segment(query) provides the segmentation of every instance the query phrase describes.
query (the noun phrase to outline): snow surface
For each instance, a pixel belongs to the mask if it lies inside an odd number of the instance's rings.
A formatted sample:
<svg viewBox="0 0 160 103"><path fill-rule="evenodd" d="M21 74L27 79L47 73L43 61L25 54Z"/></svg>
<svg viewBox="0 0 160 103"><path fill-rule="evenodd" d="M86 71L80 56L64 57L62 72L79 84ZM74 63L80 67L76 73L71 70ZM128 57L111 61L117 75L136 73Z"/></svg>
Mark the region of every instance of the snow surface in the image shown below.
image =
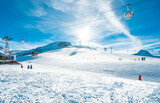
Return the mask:
<svg viewBox="0 0 160 103"><path fill-rule="evenodd" d="M112 53L106 52L99 50L88 48L69 47L65 48L44 52L40 54L36 57L26 56L18 57L18 60L23 64L24 68L22 69L20 65L0 65L0 102L4 103L13 102L18 103L16 102L47 103L109 103L160 103L160 59L158 58L146 57L146 61L141 61L141 56L139 56L123 53ZM27 65L32 65L34 69L27 69ZM139 75L142 75L142 81L137 80ZM135 61L133 58L139 58L140 60L136 59ZM121 58L123 60L118 60Z"/></svg>

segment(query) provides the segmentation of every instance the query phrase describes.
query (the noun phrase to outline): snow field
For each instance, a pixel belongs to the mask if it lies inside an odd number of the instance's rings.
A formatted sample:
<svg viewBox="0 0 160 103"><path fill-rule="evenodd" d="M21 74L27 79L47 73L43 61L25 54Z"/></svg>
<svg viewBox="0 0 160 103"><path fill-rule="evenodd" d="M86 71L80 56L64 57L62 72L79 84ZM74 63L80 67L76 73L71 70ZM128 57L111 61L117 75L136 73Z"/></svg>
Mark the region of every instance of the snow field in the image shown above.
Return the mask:
<svg viewBox="0 0 160 103"><path fill-rule="evenodd" d="M159 70L160 64L159 65L160 59L147 57L145 62L131 60L131 58L141 58L141 56L137 56L124 53L108 53L98 50L93 50L85 48L63 48L65 49L54 50L39 54L37 57L25 56L18 58L21 62L25 68L22 69L20 65L0 65L0 103L49 103L160 103L160 74ZM143 81L138 81L137 79L141 73ZM27 69L27 65L32 65L34 69ZM118 60L122 57L122 61Z"/></svg>
<svg viewBox="0 0 160 103"><path fill-rule="evenodd" d="M99 73L106 74L106 76L110 76L121 77L130 79L137 80L138 76L141 75L142 75L142 80L146 81L159 82L160 82L160 73L159 71L160 67L160 63L159 65L160 59L158 58L156 58L146 57L146 61L131 60L131 58L140 58L141 60L141 56L137 56L129 54L121 53L105 53L101 51L99 51L83 48L79 49L75 48L66 48L56 51L52 51L45 53L40 54L36 59L30 60L33 62L39 64L39 63L45 65L52 67L57 67L65 69L76 70L87 71ZM122 58L122 61L119 60L119 58ZM75 55L70 55L73 54Z"/></svg>
<svg viewBox="0 0 160 103"><path fill-rule="evenodd" d="M137 103L144 103L149 102L156 103L160 102L160 84L158 83L149 82L133 80L117 78L113 77L106 77L105 75L101 74L94 73L81 71L63 70L63 69L46 66L46 70L44 73L43 69L43 67L45 67L38 64L33 64L36 66L34 70L21 69L19 65L17 66L0 66L0 101L5 103L12 102L18 103L22 102L26 103L30 102L31 103L36 103L34 102L41 103L47 102L52 103L84 103L112 103L110 102L119 103L126 103L130 102Z"/></svg>

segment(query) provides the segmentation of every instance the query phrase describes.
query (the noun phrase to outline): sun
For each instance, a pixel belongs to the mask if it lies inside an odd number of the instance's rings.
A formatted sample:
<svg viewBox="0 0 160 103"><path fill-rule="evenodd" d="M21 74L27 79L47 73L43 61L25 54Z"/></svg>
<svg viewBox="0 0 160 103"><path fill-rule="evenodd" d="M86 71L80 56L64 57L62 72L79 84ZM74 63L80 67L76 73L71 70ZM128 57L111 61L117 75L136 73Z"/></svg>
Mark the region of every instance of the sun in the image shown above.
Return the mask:
<svg viewBox="0 0 160 103"><path fill-rule="evenodd" d="M88 25L87 27L84 27L77 30L76 33L78 40L79 41L83 42L81 43L84 44L89 43L91 39L92 35L91 37L92 33L91 29Z"/></svg>

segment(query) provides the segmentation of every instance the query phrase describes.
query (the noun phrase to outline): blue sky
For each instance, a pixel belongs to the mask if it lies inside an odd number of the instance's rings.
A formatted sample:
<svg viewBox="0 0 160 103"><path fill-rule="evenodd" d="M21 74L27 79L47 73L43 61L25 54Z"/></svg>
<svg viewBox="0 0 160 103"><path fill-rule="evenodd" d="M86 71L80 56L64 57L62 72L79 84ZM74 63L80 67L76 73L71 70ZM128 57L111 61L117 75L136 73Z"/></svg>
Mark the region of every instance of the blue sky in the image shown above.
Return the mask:
<svg viewBox="0 0 160 103"><path fill-rule="evenodd" d="M113 8L118 8L124 6L121 0L1 0L0 3L0 38L7 36L14 38L10 43L10 48L15 49L30 49L56 41L69 41L73 44L78 44L80 40L83 45L95 46L104 47L127 48L135 48L139 49L141 48L146 49L150 49L154 48L159 49L160 43L160 7L149 9L148 8L154 7L160 5L160 0L133 0L135 1L127 0L122 0L126 3L133 4L137 2L142 2L142 4L133 5L129 6L130 11L134 9L134 16L129 20L125 20L122 14L128 10L124 7L116 10ZM4 47L4 42L0 39L0 45ZM25 40L24 44L20 43L23 36ZM29 32L23 32L27 30Z"/></svg>

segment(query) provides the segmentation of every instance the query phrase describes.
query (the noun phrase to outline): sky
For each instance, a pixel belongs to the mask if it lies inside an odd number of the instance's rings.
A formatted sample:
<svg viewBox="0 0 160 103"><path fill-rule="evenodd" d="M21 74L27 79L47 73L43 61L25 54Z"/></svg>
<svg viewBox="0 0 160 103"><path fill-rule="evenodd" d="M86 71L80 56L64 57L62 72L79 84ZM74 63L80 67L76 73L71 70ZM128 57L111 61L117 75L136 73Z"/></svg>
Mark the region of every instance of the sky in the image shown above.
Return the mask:
<svg viewBox="0 0 160 103"><path fill-rule="evenodd" d="M158 0L0 0L0 37L8 36L14 39L9 42L10 49L23 50L30 49L50 43L58 41L68 41L75 45L80 43L81 45L97 47L106 47L134 49L160 49L160 1ZM123 15L127 10L123 3L132 5L128 6L129 10L133 12L133 16L130 20L126 20ZM0 39L0 46L4 47L5 43ZM22 45L21 40L24 37L24 42Z"/></svg>

